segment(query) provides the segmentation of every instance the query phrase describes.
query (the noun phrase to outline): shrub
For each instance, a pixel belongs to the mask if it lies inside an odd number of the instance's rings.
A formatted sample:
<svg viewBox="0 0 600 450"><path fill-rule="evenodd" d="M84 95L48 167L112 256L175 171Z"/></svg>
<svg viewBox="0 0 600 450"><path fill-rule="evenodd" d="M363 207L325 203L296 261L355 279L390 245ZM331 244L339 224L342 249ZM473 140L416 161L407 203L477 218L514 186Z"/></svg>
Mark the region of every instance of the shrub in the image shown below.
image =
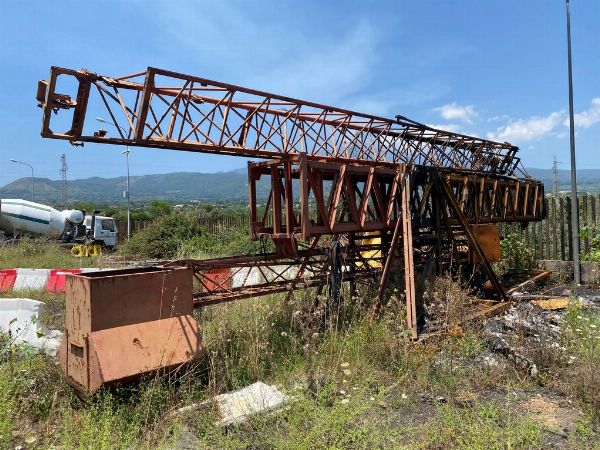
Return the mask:
<svg viewBox="0 0 600 450"><path fill-rule="evenodd" d="M502 260L495 266L505 270L509 268L514 269L526 269L530 267L533 261L534 249L530 246L526 244L522 235L515 231L511 230L504 234L501 243L501 248Z"/></svg>
<svg viewBox="0 0 600 450"><path fill-rule="evenodd" d="M121 249L121 253L133 254L146 258L170 258L174 257L183 242L195 239L202 235L203 231L196 218L187 214L179 213L175 214L162 216L158 218L148 226L134 235Z"/></svg>
<svg viewBox="0 0 600 450"><path fill-rule="evenodd" d="M593 226L587 226L581 228L580 238L589 238L590 247L589 251L582 254L582 259L587 261L596 262L600 262L600 228Z"/></svg>
<svg viewBox="0 0 600 450"><path fill-rule="evenodd" d="M162 216L158 218L147 227L137 233L120 249L123 254L132 254L146 258L176 258L180 259L191 258L197 259L213 257L254 254L263 251L269 251L270 247L264 246L258 241L251 241L246 231L233 228L224 228L216 234L209 233L205 228L200 225L195 215L181 212Z"/></svg>

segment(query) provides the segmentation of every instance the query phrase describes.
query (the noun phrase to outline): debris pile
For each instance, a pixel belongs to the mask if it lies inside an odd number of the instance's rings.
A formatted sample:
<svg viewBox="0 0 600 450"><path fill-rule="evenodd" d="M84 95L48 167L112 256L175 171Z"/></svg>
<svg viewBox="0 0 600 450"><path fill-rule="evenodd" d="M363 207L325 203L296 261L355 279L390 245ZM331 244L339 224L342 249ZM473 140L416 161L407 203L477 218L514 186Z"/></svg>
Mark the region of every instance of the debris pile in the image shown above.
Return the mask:
<svg viewBox="0 0 600 450"><path fill-rule="evenodd" d="M275 387L271 386L259 381L240 389L230 392L218 395L205 401L182 407L172 413L172 416L213 407L216 413L219 418L215 425L221 426L225 426L243 423L247 421L250 416L275 410L283 405L288 400L286 396Z"/></svg>
<svg viewBox="0 0 600 450"><path fill-rule="evenodd" d="M596 308L600 306L600 295L585 295L574 299L569 297L536 299L529 302L523 301L512 306L502 315L487 319L484 326L484 335L487 342L487 348L485 353L482 357L484 363L491 365L501 364L496 355L501 355L519 369L527 372L530 376L535 377L539 371L539 361L548 358L558 359L568 363L568 356L565 348L561 346L561 323L566 309L572 302L576 302L579 306L589 308Z"/></svg>

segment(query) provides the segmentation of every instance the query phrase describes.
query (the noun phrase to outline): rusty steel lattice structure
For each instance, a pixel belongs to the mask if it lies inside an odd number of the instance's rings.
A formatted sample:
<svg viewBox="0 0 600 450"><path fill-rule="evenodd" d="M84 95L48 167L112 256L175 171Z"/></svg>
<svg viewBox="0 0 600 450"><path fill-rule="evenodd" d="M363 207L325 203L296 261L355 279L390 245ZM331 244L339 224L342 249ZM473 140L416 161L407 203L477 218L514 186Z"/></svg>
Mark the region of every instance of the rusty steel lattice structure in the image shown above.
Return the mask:
<svg viewBox="0 0 600 450"><path fill-rule="evenodd" d="M86 70L76 70L52 67L48 81L40 82L37 98L44 108L42 136L74 142L96 142L206 152L261 158L277 158L298 154L319 158L351 160L363 164L368 162L417 165L511 175L518 169L520 161L516 155L518 148L511 145L434 129L399 116L394 120L345 110L155 68L131 75L114 78L94 74ZM94 94L118 128L118 137L109 137L86 132L84 127L90 99ZM68 129L62 132L53 131L50 127L52 110L73 108L73 117ZM56 93L57 80L62 76L73 77L77 82L76 98Z"/></svg>
<svg viewBox="0 0 600 450"><path fill-rule="evenodd" d="M275 254L197 261L179 261L172 264L192 267L196 281L195 304L205 305L305 287L324 288L337 270L353 285L364 280L379 279L378 304L382 301L394 258L400 256L404 273L408 325L417 337L416 276L430 272L481 273L480 283L489 282L499 301L507 297L490 264L490 250L483 236L489 236L492 225L501 222L528 222L542 219L545 213L543 184L528 177L520 163L516 146L431 128L401 116L388 119L154 68L123 77L107 77L87 71L52 67L47 81L39 81L37 99L43 110L42 137L66 140L77 146L92 142L240 156L267 160L248 164L251 237L273 239L277 249ZM116 126L114 135L94 127L89 114L108 116ZM343 264L333 262L327 246L333 241L343 246ZM257 197L257 184L267 182L270 193L265 205ZM66 87L73 95L61 93Z"/></svg>

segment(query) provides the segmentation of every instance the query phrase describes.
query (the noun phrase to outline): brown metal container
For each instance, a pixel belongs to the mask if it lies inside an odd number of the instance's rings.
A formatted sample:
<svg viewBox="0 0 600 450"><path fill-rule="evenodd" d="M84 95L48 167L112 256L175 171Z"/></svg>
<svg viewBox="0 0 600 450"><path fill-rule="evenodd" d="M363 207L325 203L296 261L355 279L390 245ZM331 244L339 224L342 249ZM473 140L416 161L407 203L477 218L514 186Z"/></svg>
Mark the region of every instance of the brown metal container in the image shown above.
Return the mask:
<svg viewBox="0 0 600 450"><path fill-rule="evenodd" d="M104 385L129 380L160 369L170 369L198 358L203 354L198 326L192 315L192 271L186 268L137 268L120 270L91 272L67 277L65 330L59 353L60 365L70 384L82 394L91 394Z"/></svg>
<svg viewBox="0 0 600 450"><path fill-rule="evenodd" d="M501 258L500 235L500 229L498 225L494 224L477 224L471 226L487 260L491 262L499 261ZM480 262L480 259L477 254L472 248L469 254L471 264Z"/></svg>

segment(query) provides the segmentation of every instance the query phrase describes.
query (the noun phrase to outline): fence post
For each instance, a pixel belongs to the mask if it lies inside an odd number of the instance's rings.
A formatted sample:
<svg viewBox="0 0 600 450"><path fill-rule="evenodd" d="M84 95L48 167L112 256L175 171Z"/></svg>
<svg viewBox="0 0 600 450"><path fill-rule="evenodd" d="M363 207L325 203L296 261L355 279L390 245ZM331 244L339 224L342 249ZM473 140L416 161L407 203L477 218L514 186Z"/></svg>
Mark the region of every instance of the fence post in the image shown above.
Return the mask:
<svg viewBox="0 0 600 450"><path fill-rule="evenodd" d="M539 252L538 253L538 259L544 259L544 229L543 224L542 222L538 222L537 229L537 240Z"/></svg>
<svg viewBox="0 0 600 450"><path fill-rule="evenodd" d="M553 253L553 259L558 259L558 245L559 237L557 227L557 199L553 197L552 200L552 228Z"/></svg>
<svg viewBox="0 0 600 450"><path fill-rule="evenodd" d="M592 226L591 236L594 237L597 231L596 229L597 225L596 210L596 200L593 194L591 196L591 222L590 222Z"/></svg>
<svg viewBox="0 0 600 450"><path fill-rule="evenodd" d="M565 218L564 201L562 197L559 200L559 206L560 228L560 240L561 258L562 262L566 260L565 237Z"/></svg>
<svg viewBox="0 0 600 450"><path fill-rule="evenodd" d="M588 198L587 194L582 197L582 221L583 227L587 228L589 223L588 220ZM583 245L585 254L589 252L589 229L586 229Z"/></svg>
<svg viewBox="0 0 600 450"><path fill-rule="evenodd" d="M571 217L572 219L571 206L572 202L570 197L566 197L566 214L568 245L568 260L571 261L573 260L573 243L571 238L572 234L572 228Z"/></svg>
<svg viewBox="0 0 600 450"><path fill-rule="evenodd" d="M552 259L552 245L553 239L551 238L550 227L550 203L548 200L547 205L547 216L543 223L545 232L544 233L545 246L544 251L544 259Z"/></svg>

